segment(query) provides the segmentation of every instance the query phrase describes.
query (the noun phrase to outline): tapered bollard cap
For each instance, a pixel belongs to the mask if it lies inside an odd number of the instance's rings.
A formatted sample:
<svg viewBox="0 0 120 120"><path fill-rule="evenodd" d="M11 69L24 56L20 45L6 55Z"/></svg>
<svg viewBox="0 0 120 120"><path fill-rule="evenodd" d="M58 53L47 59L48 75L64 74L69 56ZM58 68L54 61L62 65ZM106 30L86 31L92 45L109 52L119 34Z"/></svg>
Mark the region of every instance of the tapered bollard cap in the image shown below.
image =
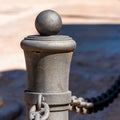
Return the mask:
<svg viewBox="0 0 120 120"><path fill-rule="evenodd" d="M21 42L21 46L24 50L31 51L48 52L64 52L73 51L75 48L76 44L74 40L73 41L71 37L64 35L57 35L57 34L61 29L62 25L62 21L60 15L56 12L52 10L47 10L40 12L36 18L35 22L35 26L37 30L40 34L41 35L32 35L28 36Z"/></svg>
<svg viewBox="0 0 120 120"><path fill-rule="evenodd" d="M39 14L38 15L35 21L35 26L37 30L40 34L41 35L46 36L53 35L57 34L60 30L62 26L62 21L60 15L56 12L52 10L47 10L43 11Z"/></svg>

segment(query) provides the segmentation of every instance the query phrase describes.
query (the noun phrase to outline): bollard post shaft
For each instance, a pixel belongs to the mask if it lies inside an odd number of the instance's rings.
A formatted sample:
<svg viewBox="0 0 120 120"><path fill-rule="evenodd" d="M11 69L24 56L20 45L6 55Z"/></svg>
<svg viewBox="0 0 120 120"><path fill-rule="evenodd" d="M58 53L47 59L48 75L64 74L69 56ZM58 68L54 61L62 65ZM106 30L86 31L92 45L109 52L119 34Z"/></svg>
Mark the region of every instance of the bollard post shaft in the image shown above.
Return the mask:
<svg viewBox="0 0 120 120"><path fill-rule="evenodd" d="M42 94L44 98L46 103L48 103L48 104L50 108L50 115L48 119L49 120L68 120L68 113L69 105L71 101L71 93L69 90L69 73L71 60L73 52L75 48L76 44L72 38L68 36L58 35L55 34L60 30L61 26L61 19L59 15L55 12L51 10L47 10L39 14L36 20L36 27L38 31L42 35L32 35L25 38L21 43L21 47L23 48L25 56L27 71L27 83L25 93L25 99L27 111L27 120L29 120L29 111L31 107L32 106L36 104L38 95ZM48 23L47 22L49 21L53 21Z"/></svg>

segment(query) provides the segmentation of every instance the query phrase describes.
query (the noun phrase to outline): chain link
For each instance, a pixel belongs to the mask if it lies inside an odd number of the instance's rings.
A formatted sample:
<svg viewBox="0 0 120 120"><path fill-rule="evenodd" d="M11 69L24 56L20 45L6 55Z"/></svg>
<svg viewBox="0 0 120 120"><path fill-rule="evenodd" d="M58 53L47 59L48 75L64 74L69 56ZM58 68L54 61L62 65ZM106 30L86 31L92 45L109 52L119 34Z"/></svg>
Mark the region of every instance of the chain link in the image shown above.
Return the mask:
<svg viewBox="0 0 120 120"><path fill-rule="evenodd" d="M43 102L43 98L41 94L38 96L38 99L36 105L34 105L30 108L29 115L29 119L32 120L44 120L48 119L50 111L49 109L49 105L47 103Z"/></svg>
<svg viewBox="0 0 120 120"><path fill-rule="evenodd" d="M81 97L77 98L76 96L72 96L70 106L70 111L72 111L76 113L85 114L89 113L88 112L87 110L89 110L87 109L93 107L93 103L92 103L85 101L85 99Z"/></svg>

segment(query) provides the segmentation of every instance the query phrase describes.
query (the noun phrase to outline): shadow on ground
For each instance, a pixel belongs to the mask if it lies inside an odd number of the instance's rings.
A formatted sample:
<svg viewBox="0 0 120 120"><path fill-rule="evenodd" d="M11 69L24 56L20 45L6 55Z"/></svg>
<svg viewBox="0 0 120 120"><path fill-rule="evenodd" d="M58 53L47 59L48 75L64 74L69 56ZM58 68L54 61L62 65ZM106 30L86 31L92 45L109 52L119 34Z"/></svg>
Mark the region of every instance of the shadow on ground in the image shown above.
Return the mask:
<svg viewBox="0 0 120 120"><path fill-rule="evenodd" d="M25 70L10 70L8 71L4 71L0 73L0 98L4 101L4 105L1 107L0 108L0 120L4 119L5 120L15 120L16 117L16 120L20 120L22 119L21 117L25 116L25 109L23 96L25 88L25 84L26 80L25 74L26 74ZM17 117L20 116L20 118Z"/></svg>

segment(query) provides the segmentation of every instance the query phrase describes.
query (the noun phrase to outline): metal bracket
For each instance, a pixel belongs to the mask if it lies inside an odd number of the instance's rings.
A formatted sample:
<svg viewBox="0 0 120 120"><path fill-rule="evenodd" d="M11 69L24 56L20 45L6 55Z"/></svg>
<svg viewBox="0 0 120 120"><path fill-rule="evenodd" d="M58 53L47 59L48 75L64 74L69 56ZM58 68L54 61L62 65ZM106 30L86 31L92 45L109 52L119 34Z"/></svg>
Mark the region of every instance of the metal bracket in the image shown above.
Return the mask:
<svg viewBox="0 0 120 120"><path fill-rule="evenodd" d="M61 93L43 93L31 92L25 91L24 97L26 102L27 106L31 106L36 104L39 96L39 95L43 94L42 95L44 99L44 103L45 101L50 107L50 111L56 111L69 110L69 105L71 102L71 93L70 91Z"/></svg>

